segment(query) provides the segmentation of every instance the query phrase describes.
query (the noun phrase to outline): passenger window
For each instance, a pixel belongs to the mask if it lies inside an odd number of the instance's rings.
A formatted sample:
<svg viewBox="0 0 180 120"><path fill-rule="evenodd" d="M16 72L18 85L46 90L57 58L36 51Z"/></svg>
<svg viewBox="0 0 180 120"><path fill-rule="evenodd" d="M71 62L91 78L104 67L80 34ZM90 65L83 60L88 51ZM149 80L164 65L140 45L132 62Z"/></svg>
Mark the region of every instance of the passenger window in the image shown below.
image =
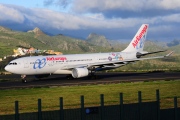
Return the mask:
<svg viewBox="0 0 180 120"><path fill-rule="evenodd" d="M10 65L17 65L17 63L15 62L11 63L8 64Z"/></svg>

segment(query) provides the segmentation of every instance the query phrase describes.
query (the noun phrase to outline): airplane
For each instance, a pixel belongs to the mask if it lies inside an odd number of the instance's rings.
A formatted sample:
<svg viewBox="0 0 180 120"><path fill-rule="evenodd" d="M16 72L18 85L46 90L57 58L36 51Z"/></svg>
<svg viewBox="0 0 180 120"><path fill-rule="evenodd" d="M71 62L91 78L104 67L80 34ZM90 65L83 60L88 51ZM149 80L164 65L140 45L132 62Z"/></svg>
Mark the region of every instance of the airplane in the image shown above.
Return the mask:
<svg viewBox="0 0 180 120"><path fill-rule="evenodd" d="M79 78L89 76L93 76L96 71L106 70L113 69L138 61L153 59L164 58L171 55L174 52L171 52L168 54L164 56L141 58L143 56L156 53L163 52L165 51L159 51L151 52L143 51L144 45L146 38L149 25L147 24L142 24L138 31L130 43L127 47L127 48L120 52L99 53L83 54L79 54L59 55L37 56L32 56L24 57L13 60L7 65L5 66L5 70L15 74L20 74L22 79L22 82L27 82L26 77L26 75L34 75L38 78L44 77L48 76L52 74L67 74L69 77L66 78Z"/></svg>

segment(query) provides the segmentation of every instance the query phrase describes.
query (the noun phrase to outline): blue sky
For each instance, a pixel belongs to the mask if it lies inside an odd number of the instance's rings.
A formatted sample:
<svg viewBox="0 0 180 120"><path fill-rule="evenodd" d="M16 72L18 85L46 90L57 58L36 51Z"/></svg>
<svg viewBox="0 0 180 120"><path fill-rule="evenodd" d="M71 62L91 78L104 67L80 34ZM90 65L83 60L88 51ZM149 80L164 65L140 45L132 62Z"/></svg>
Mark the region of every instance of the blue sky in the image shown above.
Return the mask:
<svg viewBox="0 0 180 120"><path fill-rule="evenodd" d="M8 27L14 30L27 31L38 27L45 32L52 35L61 34L85 39L90 33L95 33L103 35L108 39L121 40L130 40L134 35L139 28L143 23L149 23L149 29L147 38L153 40L170 41L174 39L180 39L180 33L179 35L180 27L180 0L128 0L130 1L124 0L0 0L0 26Z"/></svg>

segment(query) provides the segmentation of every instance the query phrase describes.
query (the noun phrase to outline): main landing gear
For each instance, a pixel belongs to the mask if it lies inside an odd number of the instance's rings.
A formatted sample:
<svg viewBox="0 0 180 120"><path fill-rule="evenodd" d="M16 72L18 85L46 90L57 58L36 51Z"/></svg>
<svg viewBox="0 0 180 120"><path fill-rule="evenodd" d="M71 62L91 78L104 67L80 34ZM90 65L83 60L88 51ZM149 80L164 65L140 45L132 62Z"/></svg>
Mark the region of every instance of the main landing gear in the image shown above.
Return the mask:
<svg viewBox="0 0 180 120"><path fill-rule="evenodd" d="M87 77L90 79L97 79L99 77L96 75L91 75Z"/></svg>
<svg viewBox="0 0 180 120"><path fill-rule="evenodd" d="M27 83L26 76L27 75L21 75L22 84L23 83Z"/></svg>
<svg viewBox="0 0 180 120"><path fill-rule="evenodd" d="M95 71L90 71L90 73L88 77L90 79L97 79L97 75L95 75Z"/></svg>
<svg viewBox="0 0 180 120"><path fill-rule="evenodd" d="M67 75L66 78L67 80L71 80L74 79L72 75Z"/></svg>

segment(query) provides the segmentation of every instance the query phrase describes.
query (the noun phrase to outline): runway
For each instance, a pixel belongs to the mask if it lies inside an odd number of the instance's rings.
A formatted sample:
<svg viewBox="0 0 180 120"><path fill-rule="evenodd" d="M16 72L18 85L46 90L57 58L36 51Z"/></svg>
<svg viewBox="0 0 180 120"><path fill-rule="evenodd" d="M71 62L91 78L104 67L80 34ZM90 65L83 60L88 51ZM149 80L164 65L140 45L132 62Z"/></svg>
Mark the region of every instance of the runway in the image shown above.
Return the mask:
<svg viewBox="0 0 180 120"><path fill-rule="evenodd" d="M180 73L178 72L158 72L140 73L124 73L120 72L122 73L97 73L97 78L95 79L91 79L87 77L83 78L68 80L66 79L66 75L52 75L46 78L44 78L40 80L35 80L34 76L27 76L28 83L22 83L21 80L20 75L13 75L15 74L9 75L0 75L0 89L6 89L25 88L42 87L46 87L65 86L82 85L99 84L103 84L118 83L129 82L148 81L167 80L175 80L179 79L180 81Z"/></svg>

